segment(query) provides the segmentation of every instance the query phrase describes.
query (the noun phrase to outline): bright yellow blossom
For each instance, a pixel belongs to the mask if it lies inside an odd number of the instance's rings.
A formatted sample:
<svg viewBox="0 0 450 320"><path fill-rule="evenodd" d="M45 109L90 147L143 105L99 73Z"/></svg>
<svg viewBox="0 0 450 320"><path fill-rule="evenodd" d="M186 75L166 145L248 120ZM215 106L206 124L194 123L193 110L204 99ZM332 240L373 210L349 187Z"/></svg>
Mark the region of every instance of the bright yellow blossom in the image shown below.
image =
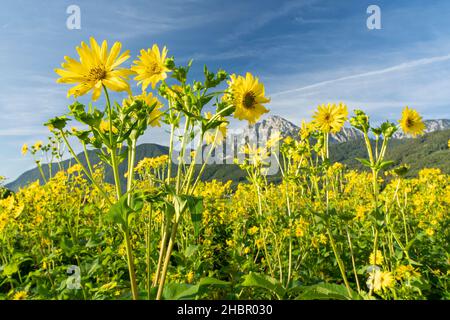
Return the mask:
<svg viewBox="0 0 450 320"><path fill-rule="evenodd" d="M139 81L137 85L142 84L142 90L146 90L147 87L151 84L153 90L158 82L167 78L167 74L170 70L166 66L167 47L164 47L161 53L158 45L154 44L151 49L147 49L147 51L143 49L140 51L140 55L137 60L133 62L135 64L130 68L137 73L135 80Z"/></svg>
<svg viewBox="0 0 450 320"><path fill-rule="evenodd" d="M246 120L251 124L256 123L261 116L270 111L265 108L263 104L270 102L270 99L265 96L265 89L263 84L259 82L259 79L255 77L250 73L246 73L245 78L241 76L231 75L231 79L229 82L229 92L232 96L232 102L236 108L234 115L234 117L240 120Z"/></svg>
<svg viewBox="0 0 450 320"><path fill-rule="evenodd" d="M100 124L99 128L102 133L106 133L109 132L110 128L110 126L109 121L102 120ZM113 124L112 129L113 134L117 134L118 132L118 130Z"/></svg>
<svg viewBox="0 0 450 320"><path fill-rule="evenodd" d="M373 289L375 292L387 289L392 287L395 281L393 277L391 272L386 272L378 270L375 270L369 277L367 284L369 288L369 289Z"/></svg>
<svg viewBox="0 0 450 320"><path fill-rule="evenodd" d="M418 277L421 275L420 274L415 268L410 265L401 265L397 267L395 271L396 277L397 280L408 279L412 278L413 277Z"/></svg>
<svg viewBox="0 0 450 320"><path fill-rule="evenodd" d="M249 235L253 235L257 233L259 229L257 226L252 226L254 227L249 228L248 233Z"/></svg>
<svg viewBox="0 0 450 320"><path fill-rule="evenodd" d="M28 297L28 293L25 291L19 291L15 293L13 297L13 300L26 300Z"/></svg>
<svg viewBox="0 0 450 320"><path fill-rule="evenodd" d="M56 73L62 77L57 80L58 83L76 83L77 85L71 88L68 92L68 97L73 96L76 98L85 94L92 90L92 100L96 101L100 97L103 86L113 91L126 91L131 95L130 86L126 80L133 72L127 69L117 67L130 58L129 51L124 52L119 56L122 44L116 41L109 52L107 41L103 41L101 47L92 36L90 39L90 47L84 42L81 43L81 47L76 48L80 58L80 62L67 56L65 58L66 62L62 63L62 69L55 69Z"/></svg>
<svg viewBox="0 0 450 320"><path fill-rule="evenodd" d="M77 172L77 173L83 170L82 166L80 164L76 164L71 167L67 169L67 173L69 174L73 174Z"/></svg>
<svg viewBox="0 0 450 320"><path fill-rule="evenodd" d="M313 117L313 122L317 129L325 133L336 133L340 131L344 124L347 119L348 113L346 104L340 103L338 105L329 103L327 105L323 104L318 106L318 108Z"/></svg>
<svg viewBox="0 0 450 320"><path fill-rule="evenodd" d="M379 250L377 250L376 253L376 259L373 252L371 253L369 259L369 263L372 265L380 265L382 264L384 259L381 251Z"/></svg>
<svg viewBox="0 0 450 320"><path fill-rule="evenodd" d="M400 125L402 129L405 134L409 134L413 136L417 136L418 135L423 134L425 128L425 124L423 123L422 118L416 110L405 107L402 113L402 117L399 121Z"/></svg>
<svg viewBox="0 0 450 320"><path fill-rule="evenodd" d="M23 144L23 147L22 145L21 151L22 155L26 155L28 151L28 146L27 144Z"/></svg>
<svg viewBox="0 0 450 320"><path fill-rule="evenodd" d="M43 141L39 140L38 141L37 140L33 146L36 151L40 150L41 149L43 145Z"/></svg>
<svg viewBox="0 0 450 320"><path fill-rule="evenodd" d="M191 270L187 275L186 277L187 283L192 283L194 279L194 274Z"/></svg>

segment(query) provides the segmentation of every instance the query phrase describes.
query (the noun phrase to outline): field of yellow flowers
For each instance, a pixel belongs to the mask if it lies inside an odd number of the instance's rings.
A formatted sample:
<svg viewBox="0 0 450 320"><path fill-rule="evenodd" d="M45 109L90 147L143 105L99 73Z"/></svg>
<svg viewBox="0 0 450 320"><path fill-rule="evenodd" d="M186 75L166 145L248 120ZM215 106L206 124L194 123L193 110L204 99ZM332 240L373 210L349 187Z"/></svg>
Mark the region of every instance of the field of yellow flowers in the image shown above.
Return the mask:
<svg viewBox="0 0 450 320"><path fill-rule="evenodd" d="M75 100L69 107L69 113L49 120L46 124L52 134L49 145L39 141L34 146L22 146L22 154L47 155L48 159L61 160L61 150L67 148L76 164L45 177L40 161L36 161L46 183L34 182L15 193L2 191L0 201L0 299L446 299L450 298L449 275L449 238L450 176L431 168L424 168L416 178L404 179L408 164L394 168L385 155L396 129L414 136L423 133L424 125L417 111L405 107L398 124L387 122L372 128L367 114L357 109L350 118L345 104L325 104L318 107L311 122L302 124L298 137L283 139L274 133L264 146L247 145L241 148L247 159L238 165L248 173L248 181L232 189L231 182L203 182L201 178L208 159L199 166L185 159L202 153L205 142L210 148L206 159L227 134L228 118L233 117L253 124L268 111L264 85L253 74L229 75L224 71L212 72L205 67L203 81L190 81L188 76L191 65L178 66L165 47L161 50L157 45L142 51L129 69L119 67L131 57L117 41L110 49L106 41L100 44L92 38L77 48L78 60L66 56L61 69L56 69L60 83L75 84L67 93L75 98L92 92L92 103L86 106ZM364 134L368 157L358 160L368 169L360 173L329 161L329 135L340 131L347 121ZM136 164L136 148L139 138L153 127L165 125L170 130L169 155L145 159ZM267 159L274 149L282 181L276 184L267 181ZM129 96L120 103L110 100L110 91L126 92ZM100 165L91 164L88 150L97 150L102 161ZM103 182L106 167L114 173L114 185ZM84 160L74 152L73 141L77 141L84 149ZM133 78L143 91L133 96L130 85ZM119 164L126 165L126 186L119 175ZM172 164L176 143L180 146L177 166ZM105 98L106 107L94 106L101 95ZM196 151L187 147L195 138L199 138ZM204 111L213 107L214 113Z"/></svg>

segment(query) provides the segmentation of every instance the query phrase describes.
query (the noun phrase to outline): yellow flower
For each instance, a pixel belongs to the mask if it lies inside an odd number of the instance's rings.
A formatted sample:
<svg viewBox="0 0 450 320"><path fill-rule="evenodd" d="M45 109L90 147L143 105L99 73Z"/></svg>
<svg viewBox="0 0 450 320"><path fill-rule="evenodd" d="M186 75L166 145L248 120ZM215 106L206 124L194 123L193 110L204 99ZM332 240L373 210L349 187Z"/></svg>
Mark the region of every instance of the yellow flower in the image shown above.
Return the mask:
<svg viewBox="0 0 450 320"><path fill-rule="evenodd" d="M425 231L426 234L431 237L432 236L434 235L435 231L431 228L427 228Z"/></svg>
<svg viewBox="0 0 450 320"><path fill-rule="evenodd" d="M249 247L245 247L243 251L244 254L246 254L250 253L251 249Z"/></svg>
<svg viewBox="0 0 450 320"><path fill-rule="evenodd" d="M422 118L416 110L405 107L402 113L402 117L399 121L401 127L404 133L409 134L413 136L417 136L418 135L423 134L425 127L424 122L423 124Z"/></svg>
<svg viewBox="0 0 450 320"><path fill-rule="evenodd" d="M38 142L37 140L33 146L36 151L40 150L42 148L43 144L43 143L40 139Z"/></svg>
<svg viewBox="0 0 450 320"><path fill-rule="evenodd" d="M28 151L28 146L27 144L23 144L23 147L22 145L21 151L22 155L26 155Z"/></svg>
<svg viewBox="0 0 450 320"><path fill-rule="evenodd" d="M138 85L142 83L142 89L145 90L151 83L153 90L158 82L167 78L167 72L170 71L165 64L166 63L167 49L168 48L164 47L161 53L158 45L154 44L151 49L143 50L140 51L141 55L137 58L140 60L133 61L134 65L130 68L137 73L135 80L139 80Z"/></svg>
<svg viewBox="0 0 450 320"><path fill-rule="evenodd" d="M366 211L367 211L366 207L362 205L358 205L356 208L356 214L354 219L359 221L363 221L365 219Z"/></svg>
<svg viewBox="0 0 450 320"><path fill-rule="evenodd" d="M84 42L81 43L81 47L76 48L80 58L79 62L74 59L67 56L65 58L66 62L62 63L63 69L55 69L56 73L62 77L57 80L58 83L75 83L77 84L68 91L68 97L72 96L77 97L84 95L93 89L92 98L95 101L101 96L102 85L114 91L127 91L131 95L130 87L127 81L128 77L134 73L131 70L117 67L130 58L129 51L124 52L119 56L122 44L116 41L109 52L108 49L107 40L103 41L101 48L93 36L90 39L90 47Z"/></svg>
<svg viewBox="0 0 450 320"><path fill-rule="evenodd" d="M254 227L249 228L248 233L249 235L253 235L257 233L259 229L257 226L252 226Z"/></svg>
<svg viewBox="0 0 450 320"><path fill-rule="evenodd" d="M310 136L311 134L314 130L314 124L312 123L308 123L304 120L302 120L301 126L299 132L299 134L302 140L307 140Z"/></svg>
<svg viewBox="0 0 450 320"><path fill-rule="evenodd" d="M323 244L327 244L328 239L324 234L320 234L319 237L319 243Z"/></svg>
<svg viewBox="0 0 450 320"><path fill-rule="evenodd" d="M305 235L305 231L301 226L297 226L295 230L295 235L298 237L303 237Z"/></svg>
<svg viewBox="0 0 450 320"><path fill-rule="evenodd" d="M405 279L409 279L413 277L418 277L421 275L420 274L415 268L410 265L401 265L397 267L395 271L396 275L396 279L399 280Z"/></svg>
<svg viewBox="0 0 450 320"><path fill-rule="evenodd" d="M240 120L247 120L250 124L254 124L261 116L270 111L262 105L271 101L269 98L265 97L265 89L263 84L259 82L259 79L247 72L245 78L241 76L231 75L231 79L229 82L229 92L233 95L232 102L236 108L234 115L234 117Z"/></svg>
<svg viewBox="0 0 450 320"><path fill-rule="evenodd" d="M67 169L67 173L70 174L75 174L73 173L78 172L82 171L83 168L82 167L80 164L76 164L71 167Z"/></svg>
<svg viewBox="0 0 450 320"><path fill-rule="evenodd" d="M126 248L125 243L121 243L123 244L119 245L118 250L118 254L121 256L126 256Z"/></svg>
<svg viewBox="0 0 450 320"><path fill-rule="evenodd" d="M102 133L106 133L109 132L110 127L109 126L109 121L106 121L102 120L100 124L99 128ZM112 126L112 130L113 134L117 134L118 133L118 129L114 126Z"/></svg>
<svg viewBox="0 0 450 320"><path fill-rule="evenodd" d="M148 124L153 127L161 127L160 120L163 113L159 110L162 106L161 102L150 92L150 93L143 91L141 95L133 96L128 97L128 98L123 100L122 105L125 107L129 107L133 102L138 100L144 102L150 107L154 106L154 107L149 116L148 120Z"/></svg>
<svg viewBox="0 0 450 320"><path fill-rule="evenodd" d="M13 300L26 300L28 296L28 293L25 291L19 291L15 293L13 297Z"/></svg>
<svg viewBox="0 0 450 320"><path fill-rule="evenodd" d="M225 139L227 132L227 122L222 122L218 127L218 128L205 132L204 137L207 144L211 144L215 143L216 144L220 143ZM214 117L210 112L206 112L205 117L208 121ZM215 120L221 121L225 120L225 118L221 116L220 116ZM216 134L216 130L218 130L217 135Z"/></svg>
<svg viewBox="0 0 450 320"><path fill-rule="evenodd" d="M236 242L233 240L226 240L226 243L228 247L232 247L231 248L235 246Z"/></svg>
<svg viewBox="0 0 450 320"><path fill-rule="evenodd" d="M186 275L187 281L188 283L192 283L192 282L194 279L194 274L191 270L187 275L187 277Z"/></svg>
<svg viewBox="0 0 450 320"><path fill-rule="evenodd" d="M369 277L367 284L369 288L369 289L373 289L374 291L378 291L383 290L389 288L393 286L395 280L394 279L391 272L384 272L379 270L375 270Z"/></svg>
<svg viewBox="0 0 450 320"><path fill-rule="evenodd" d="M379 250L377 250L376 253L376 259L373 252L370 255L369 259L369 263L372 265L380 265L382 264L384 259L381 251Z"/></svg>
<svg viewBox="0 0 450 320"><path fill-rule="evenodd" d="M266 143L266 147L269 149L278 145L280 140L282 139L281 134L279 131L275 131L277 132L272 133L270 137L269 138Z"/></svg>
<svg viewBox="0 0 450 320"><path fill-rule="evenodd" d="M269 157L269 154L265 148L259 147L258 148L255 144L251 145L247 144L243 146L242 146L240 151L246 155L248 155L251 162L254 166L258 166L263 164L263 161Z"/></svg>
<svg viewBox="0 0 450 320"><path fill-rule="evenodd" d="M259 240L258 238L255 242L256 246L259 248L261 248L263 246L264 242L264 241L261 237Z"/></svg>
<svg viewBox="0 0 450 320"><path fill-rule="evenodd" d="M43 216L39 214L39 216L38 214L35 218L35 222L37 225L43 222L44 221L44 217Z"/></svg>
<svg viewBox="0 0 450 320"><path fill-rule="evenodd" d="M313 117L313 122L317 129L325 133L336 133L340 131L344 124L347 119L348 113L346 104L339 103L338 105L328 103L327 105L323 104L318 106L318 108Z"/></svg>

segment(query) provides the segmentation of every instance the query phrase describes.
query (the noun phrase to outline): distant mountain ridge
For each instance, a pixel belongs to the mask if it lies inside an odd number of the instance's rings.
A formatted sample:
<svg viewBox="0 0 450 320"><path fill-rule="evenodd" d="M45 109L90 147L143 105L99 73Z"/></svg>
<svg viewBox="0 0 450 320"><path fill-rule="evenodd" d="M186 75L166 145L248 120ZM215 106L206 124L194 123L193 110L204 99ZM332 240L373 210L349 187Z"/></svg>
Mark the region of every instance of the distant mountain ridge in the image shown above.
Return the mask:
<svg viewBox="0 0 450 320"><path fill-rule="evenodd" d="M405 163L411 164L411 174L415 174L421 168L425 166L441 168L445 172L450 174L450 151L447 145L450 135L450 120L442 119L425 121L427 135L412 139L400 132L396 133L388 150L387 158L394 160L396 164ZM366 152L361 132L351 127L346 127L337 134L331 135L330 153L333 161L338 161L347 165L351 168L361 168L355 157L366 157ZM245 128L241 134L236 135L235 139L242 144L246 136L258 135L267 138L272 132L279 131L283 137L289 136L294 137L298 136L299 127L284 118L277 116L272 116L257 123L253 126ZM215 179L223 181L231 180L235 182L246 181L245 174L236 164L213 164L207 166L203 176L204 181ZM137 148L136 163L146 157L154 157L168 153L168 147L155 144L140 144ZM34 168L25 172L14 181L5 186L14 191L41 178L38 169ZM110 183L114 183L110 167L105 168L105 180ZM95 151L88 151L92 164L98 163L99 159ZM62 166L65 170L76 162L72 159L61 162ZM125 172L125 165L128 161L124 161L119 168L121 178ZM44 172L48 177L48 165L43 165ZM82 163L85 164L84 155L80 153L79 157ZM52 169L54 174L58 169L57 164L53 164Z"/></svg>
<svg viewBox="0 0 450 320"><path fill-rule="evenodd" d="M300 127L289 121L279 116L271 116L259 122L252 126L245 128L241 136L248 136L257 135L263 137L269 137L274 132L279 131L282 137L292 136L290 137L297 137L300 129ZM350 127L345 127L338 133L330 135L330 143L340 143L345 142L359 138L363 137L362 136L361 132L354 128Z"/></svg>
<svg viewBox="0 0 450 320"><path fill-rule="evenodd" d="M283 137L289 136L293 137L298 136L298 132L300 128L293 123L279 116L271 116L259 122L254 125L244 129L243 136L248 135L250 136L256 132L261 136L270 136L271 132L279 131ZM340 132L330 135L330 141L333 143L343 143L363 137L362 133L358 130L352 127L344 126ZM424 133L428 133L450 129L450 119L433 119L424 121L425 127ZM411 136L403 133L400 129L393 136L394 139L400 139L411 138Z"/></svg>

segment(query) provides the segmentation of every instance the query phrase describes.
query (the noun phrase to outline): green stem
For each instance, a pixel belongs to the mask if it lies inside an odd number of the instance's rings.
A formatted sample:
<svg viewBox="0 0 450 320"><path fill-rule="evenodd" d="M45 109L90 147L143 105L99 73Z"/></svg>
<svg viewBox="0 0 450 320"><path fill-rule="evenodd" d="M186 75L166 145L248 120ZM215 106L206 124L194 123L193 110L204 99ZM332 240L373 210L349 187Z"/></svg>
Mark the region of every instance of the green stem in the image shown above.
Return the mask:
<svg viewBox="0 0 450 320"><path fill-rule="evenodd" d="M138 300L139 298L136 280L135 272L134 268L134 264L130 239L129 231L127 230L124 234L126 245L127 260L129 272L130 281L131 285L132 293L133 300Z"/></svg>
<svg viewBox="0 0 450 320"><path fill-rule="evenodd" d="M331 246L340 270L342 278L346 287L346 288L350 298L351 296L351 291L349 283L346 274L345 268L342 259L341 259L339 254L333 237L329 228L328 226L327 228L327 233L328 233Z"/></svg>
<svg viewBox="0 0 450 320"><path fill-rule="evenodd" d="M117 144L113 139L113 134L112 113L112 109L109 96L107 89L104 84L102 85L105 93L107 105L109 121L109 139L111 159L111 163L113 171L114 178L116 189L117 199L119 200L121 196L122 192L121 191L121 186L119 173L116 153L117 145Z"/></svg>
<svg viewBox="0 0 450 320"><path fill-rule="evenodd" d="M152 205L150 204L148 221L147 226L147 250L146 255L147 275L147 291L148 289L147 297L149 301L150 299L151 283L151 269L150 265L151 259L150 261L151 247L151 235L152 209Z"/></svg>
<svg viewBox="0 0 450 320"><path fill-rule="evenodd" d="M161 275L161 277L158 289L157 294L156 300L161 300L162 295L169 264L170 264L170 259L175 239L178 225L178 217L176 217L172 227L171 233L163 265Z"/></svg>
<svg viewBox="0 0 450 320"><path fill-rule="evenodd" d="M357 287L358 293L362 292L361 291L358 276L356 268L352 243L349 231L347 225L346 228L347 238L348 240L351 257L353 270Z"/></svg>
<svg viewBox="0 0 450 320"><path fill-rule="evenodd" d="M166 253L167 243L169 240L169 231L170 227L169 222L171 221L166 221L164 225L164 231L162 232L160 248L159 256L154 280L153 281L153 287L157 286L159 282L162 265L165 254Z"/></svg>
<svg viewBox="0 0 450 320"><path fill-rule="evenodd" d="M47 185L47 180L44 173L41 165L39 161L36 161L37 166L42 177L45 185L46 183Z"/></svg>
<svg viewBox="0 0 450 320"><path fill-rule="evenodd" d="M88 166L89 171L91 176L93 176L93 171L89 157L86 146L86 145L84 142L82 143L85 156L86 162Z"/></svg>
<svg viewBox="0 0 450 320"><path fill-rule="evenodd" d="M128 169L127 186L128 199L127 200L129 206L133 205L132 204L132 193L130 192L132 188L134 173L134 166L136 154L136 149L137 139L133 138L131 140L131 145L129 148L129 165Z"/></svg>
<svg viewBox="0 0 450 320"><path fill-rule="evenodd" d="M182 168L184 163L184 158L186 145L187 141L188 131L190 123L190 118L186 117L185 123L184 134L182 139L182 143L178 161L177 175L176 180L176 190L177 194L180 191L181 183Z"/></svg>

